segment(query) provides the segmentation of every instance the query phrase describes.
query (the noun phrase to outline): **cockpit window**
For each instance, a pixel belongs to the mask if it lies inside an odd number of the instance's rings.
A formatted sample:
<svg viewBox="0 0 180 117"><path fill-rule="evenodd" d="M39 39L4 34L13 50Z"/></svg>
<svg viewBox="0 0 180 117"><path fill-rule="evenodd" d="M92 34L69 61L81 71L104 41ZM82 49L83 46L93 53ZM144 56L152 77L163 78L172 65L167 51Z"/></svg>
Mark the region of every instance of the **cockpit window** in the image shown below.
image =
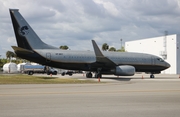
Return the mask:
<svg viewBox="0 0 180 117"><path fill-rule="evenodd" d="M157 59L161 62L163 62L165 61L161 58L159 58Z"/></svg>

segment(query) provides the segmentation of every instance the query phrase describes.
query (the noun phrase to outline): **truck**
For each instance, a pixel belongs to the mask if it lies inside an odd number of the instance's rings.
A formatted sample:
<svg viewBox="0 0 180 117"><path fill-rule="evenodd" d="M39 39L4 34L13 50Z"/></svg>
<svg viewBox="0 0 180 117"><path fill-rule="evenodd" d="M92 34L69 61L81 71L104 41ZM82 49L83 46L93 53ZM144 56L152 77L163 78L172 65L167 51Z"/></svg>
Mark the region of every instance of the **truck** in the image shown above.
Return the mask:
<svg viewBox="0 0 180 117"><path fill-rule="evenodd" d="M57 70L54 69L54 68L46 66L40 65L22 65L21 68L21 72L29 75L33 75L35 73L43 73L41 74L47 73L47 75L53 74L51 75L57 75Z"/></svg>
<svg viewBox="0 0 180 117"><path fill-rule="evenodd" d="M71 70L67 70L61 73L62 76L67 75L72 76L74 72Z"/></svg>
<svg viewBox="0 0 180 117"><path fill-rule="evenodd" d="M83 71L79 70L70 70L60 69L59 73L63 76L67 75L72 76L73 74L82 73L83 75Z"/></svg>

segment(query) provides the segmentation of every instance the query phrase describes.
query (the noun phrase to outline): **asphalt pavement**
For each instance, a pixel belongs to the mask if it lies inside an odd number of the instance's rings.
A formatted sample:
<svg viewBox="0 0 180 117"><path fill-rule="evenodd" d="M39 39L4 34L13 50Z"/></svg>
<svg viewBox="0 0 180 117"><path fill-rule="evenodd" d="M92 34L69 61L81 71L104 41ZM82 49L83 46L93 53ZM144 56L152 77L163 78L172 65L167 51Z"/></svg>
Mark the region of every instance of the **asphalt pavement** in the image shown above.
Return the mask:
<svg viewBox="0 0 180 117"><path fill-rule="evenodd" d="M105 76L100 80L105 83L87 84L32 84L10 85L0 85L0 117L58 117L56 116L63 117L111 117L109 116L118 117L179 117L180 113L180 79L178 75L157 75L155 79L150 79L148 75L144 75L142 79L142 74L138 74L132 77L127 77ZM71 78L87 79L81 74L75 74ZM98 79L92 78L93 81ZM65 77L62 77L59 75L60 79Z"/></svg>

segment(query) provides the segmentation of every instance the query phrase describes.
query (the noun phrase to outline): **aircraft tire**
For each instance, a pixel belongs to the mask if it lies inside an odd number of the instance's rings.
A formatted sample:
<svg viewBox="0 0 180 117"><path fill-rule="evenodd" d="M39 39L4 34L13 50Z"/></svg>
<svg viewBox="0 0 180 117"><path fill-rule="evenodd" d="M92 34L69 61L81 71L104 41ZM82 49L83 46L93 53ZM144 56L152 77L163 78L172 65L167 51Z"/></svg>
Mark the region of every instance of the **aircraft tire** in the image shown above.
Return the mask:
<svg viewBox="0 0 180 117"><path fill-rule="evenodd" d="M88 73L86 73L86 78L92 78L92 73L90 72Z"/></svg>
<svg viewBox="0 0 180 117"><path fill-rule="evenodd" d="M96 73L95 76L95 78L102 78L102 74L100 73Z"/></svg>
<svg viewBox="0 0 180 117"><path fill-rule="evenodd" d="M156 77L152 74L151 73L150 78L154 78Z"/></svg>
<svg viewBox="0 0 180 117"><path fill-rule="evenodd" d="M99 72L96 77L97 78L102 78L102 76Z"/></svg>

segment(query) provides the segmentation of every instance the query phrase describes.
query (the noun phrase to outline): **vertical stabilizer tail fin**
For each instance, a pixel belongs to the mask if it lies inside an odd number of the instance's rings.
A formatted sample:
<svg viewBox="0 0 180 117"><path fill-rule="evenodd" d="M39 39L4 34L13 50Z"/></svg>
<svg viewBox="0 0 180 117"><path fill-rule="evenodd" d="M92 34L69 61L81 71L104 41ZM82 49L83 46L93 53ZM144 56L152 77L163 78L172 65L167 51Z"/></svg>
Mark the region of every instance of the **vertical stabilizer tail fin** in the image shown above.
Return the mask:
<svg viewBox="0 0 180 117"><path fill-rule="evenodd" d="M52 49L56 47L53 47L44 43L38 36L26 21L21 14L20 14L18 9L9 9L12 22L16 39L18 46L19 47L30 50L37 49Z"/></svg>

